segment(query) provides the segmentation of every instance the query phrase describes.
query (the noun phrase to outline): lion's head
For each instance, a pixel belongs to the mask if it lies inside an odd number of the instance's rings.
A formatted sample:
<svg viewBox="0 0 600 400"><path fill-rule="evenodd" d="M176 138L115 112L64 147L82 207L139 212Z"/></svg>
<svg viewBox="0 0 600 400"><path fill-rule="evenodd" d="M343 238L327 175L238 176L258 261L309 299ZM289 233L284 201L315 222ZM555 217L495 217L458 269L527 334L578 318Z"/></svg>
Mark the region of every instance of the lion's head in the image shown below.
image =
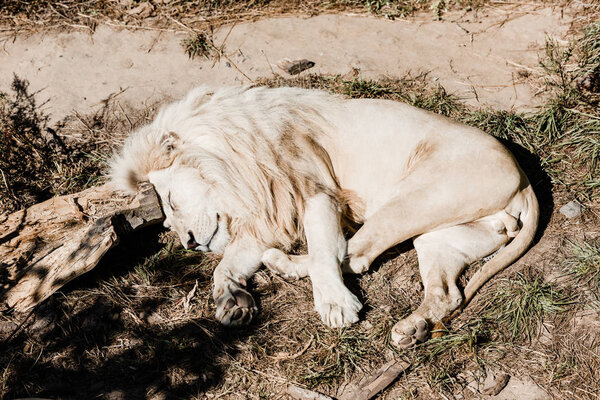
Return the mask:
<svg viewBox="0 0 600 400"><path fill-rule="evenodd" d="M199 171L195 168L185 166L173 165L166 168L150 172L148 176L149 180L154 186L160 198L166 218L164 222L164 226L176 232L185 248L203 251L210 251L221 254L231 239L229 232L230 215L225 211L213 186L204 181Z"/></svg>
<svg viewBox="0 0 600 400"><path fill-rule="evenodd" d="M287 248L295 241L303 237L302 222L305 200L316 190L329 192L331 196L337 196L338 189L329 157L317 140L327 126L317 107L309 108L306 104L317 104L320 99L318 93L291 88L271 89L261 88L231 88L214 91L202 87L194 90L185 98L162 109L152 123L132 133L117 156L111 161L111 180L122 190L135 191L139 182L148 181L154 185L160 197L166 216L165 225L176 232L185 247L221 253L227 244L238 235L251 235L262 242ZM280 92L281 96L265 96L266 90ZM313 102L302 101L305 96L314 96Z"/></svg>

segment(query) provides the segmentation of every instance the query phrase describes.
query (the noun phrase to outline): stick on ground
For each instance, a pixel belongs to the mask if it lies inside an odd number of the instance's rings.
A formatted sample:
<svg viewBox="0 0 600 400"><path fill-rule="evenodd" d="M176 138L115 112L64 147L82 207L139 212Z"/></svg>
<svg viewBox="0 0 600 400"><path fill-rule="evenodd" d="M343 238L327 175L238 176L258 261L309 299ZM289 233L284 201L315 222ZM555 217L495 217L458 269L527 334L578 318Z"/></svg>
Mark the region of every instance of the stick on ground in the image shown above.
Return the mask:
<svg viewBox="0 0 600 400"><path fill-rule="evenodd" d="M300 387L290 383L286 388L286 393L293 398L297 400L334 400L334 399L326 395Z"/></svg>
<svg viewBox="0 0 600 400"><path fill-rule="evenodd" d="M9 215L0 215L0 303L18 312L23 312L41 302L68 282L95 267L108 250L118 244L120 237L135 230L161 222L164 218L155 190L150 183L141 185L136 196L128 197L113 191L109 185L94 187L78 193L54 198Z"/></svg>
<svg viewBox="0 0 600 400"><path fill-rule="evenodd" d="M411 365L410 363L400 360L391 360L373 373L364 379L357 385L349 387L339 399L340 400L369 400L390 385L397 377L408 369Z"/></svg>

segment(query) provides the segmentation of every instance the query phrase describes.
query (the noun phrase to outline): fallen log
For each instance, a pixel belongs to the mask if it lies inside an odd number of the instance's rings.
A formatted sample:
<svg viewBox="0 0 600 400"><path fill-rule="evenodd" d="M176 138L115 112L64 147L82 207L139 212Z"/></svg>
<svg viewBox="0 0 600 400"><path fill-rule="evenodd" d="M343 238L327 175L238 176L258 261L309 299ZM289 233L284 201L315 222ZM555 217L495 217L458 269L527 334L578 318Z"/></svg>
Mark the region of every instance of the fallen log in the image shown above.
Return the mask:
<svg viewBox="0 0 600 400"><path fill-rule="evenodd" d="M150 183L140 185L137 195L132 197L115 192L108 184L88 189L78 193L53 198L12 214L0 215L0 303L14 311L23 312L40 303L65 284L95 267L106 252L118 244L120 237L131 232L163 221L164 217L156 192Z"/></svg>

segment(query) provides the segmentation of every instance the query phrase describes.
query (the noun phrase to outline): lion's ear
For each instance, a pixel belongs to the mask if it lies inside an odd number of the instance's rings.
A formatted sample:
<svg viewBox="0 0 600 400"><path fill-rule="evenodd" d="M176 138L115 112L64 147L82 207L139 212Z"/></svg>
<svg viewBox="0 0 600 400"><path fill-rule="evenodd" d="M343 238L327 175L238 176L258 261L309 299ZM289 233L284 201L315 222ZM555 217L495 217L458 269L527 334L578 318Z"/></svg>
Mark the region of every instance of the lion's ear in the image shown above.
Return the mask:
<svg viewBox="0 0 600 400"><path fill-rule="evenodd" d="M200 106L209 101L214 94L214 90L212 90L209 86L203 85L197 87L190 91L186 97L183 102L188 105L191 110L197 110Z"/></svg>
<svg viewBox="0 0 600 400"><path fill-rule="evenodd" d="M161 147L166 153L170 153L174 151L179 145L181 141L180 137L174 132L170 131L166 133L163 133L160 142Z"/></svg>

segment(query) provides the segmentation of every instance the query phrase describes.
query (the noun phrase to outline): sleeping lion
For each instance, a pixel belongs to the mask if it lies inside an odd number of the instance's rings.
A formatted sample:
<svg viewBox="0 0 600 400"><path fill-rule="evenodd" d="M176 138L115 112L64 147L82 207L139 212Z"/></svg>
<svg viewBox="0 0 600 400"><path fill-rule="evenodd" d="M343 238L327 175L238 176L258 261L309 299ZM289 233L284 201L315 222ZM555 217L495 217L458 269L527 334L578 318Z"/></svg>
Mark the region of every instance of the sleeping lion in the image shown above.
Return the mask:
<svg viewBox="0 0 600 400"><path fill-rule="evenodd" d="M214 273L214 296L217 320L226 325L248 324L257 311L253 298L245 289L247 280L263 265L287 278L311 278L315 308L325 325L338 328L356 322L362 305L355 295L343 284L342 273L364 273L380 254L405 240L413 239L425 292L422 304L410 315L393 326L392 341L402 348L426 339L433 324L448 316L469 301L481 284L519 258L531 244L537 228L539 208L532 186L509 151L492 136L444 117L395 101L364 99L346 99L320 91L294 88L227 88L214 91L204 86L192 90L184 99L164 107L153 122L131 134L111 165L111 180L123 190L135 191L138 183L147 180L155 186L166 216L164 226L176 232L185 248L222 254L222 259ZM497 252L472 278L462 294L456 284L457 278L466 265ZM286 253L298 239L307 242L307 255L290 255ZM344 235L346 226L361 226L349 240Z"/></svg>

